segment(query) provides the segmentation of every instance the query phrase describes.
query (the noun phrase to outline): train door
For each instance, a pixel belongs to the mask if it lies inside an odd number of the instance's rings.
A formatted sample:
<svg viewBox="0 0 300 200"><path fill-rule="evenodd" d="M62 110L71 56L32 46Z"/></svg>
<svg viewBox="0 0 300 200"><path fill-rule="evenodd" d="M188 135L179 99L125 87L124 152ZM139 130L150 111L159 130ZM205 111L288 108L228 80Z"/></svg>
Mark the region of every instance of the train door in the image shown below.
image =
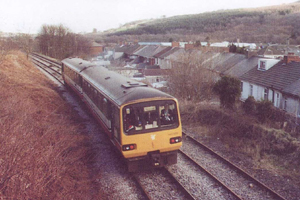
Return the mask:
<svg viewBox="0 0 300 200"><path fill-rule="evenodd" d="M111 110L113 111L112 114L113 121L112 125L113 137L114 140L118 141L119 145L121 143L120 134L120 110L116 107L115 107Z"/></svg>

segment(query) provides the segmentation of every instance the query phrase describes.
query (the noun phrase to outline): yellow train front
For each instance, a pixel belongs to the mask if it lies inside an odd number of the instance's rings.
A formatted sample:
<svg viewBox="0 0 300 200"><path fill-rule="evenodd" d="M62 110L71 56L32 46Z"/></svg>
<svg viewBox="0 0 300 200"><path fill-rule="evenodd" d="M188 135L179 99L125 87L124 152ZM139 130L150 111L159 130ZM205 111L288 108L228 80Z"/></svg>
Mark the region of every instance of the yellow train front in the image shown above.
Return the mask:
<svg viewBox="0 0 300 200"><path fill-rule="evenodd" d="M135 171L142 169L153 167L160 167L177 163L177 152L182 144L182 131L178 103L176 99L170 95L155 89L148 87L146 84L134 81L119 74L108 70L102 67L93 65L92 63L76 58L63 59L63 77L66 84L79 94L82 99L102 126L109 137L111 141L124 157L127 163L129 171Z"/></svg>
<svg viewBox="0 0 300 200"><path fill-rule="evenodd" d="M122 127L121 140L122 146L122 153L127 160L129 171L135 171L141 168L154 167L161 167L165 165L177 163L177 150L182 146L182 133L180 121L180 116L178 110L178 105L177 101L171 98L154 98L150 99L143 99L133 104L128 104L121 107L122 112L121 115L122 121L121 125Z"/></svg>

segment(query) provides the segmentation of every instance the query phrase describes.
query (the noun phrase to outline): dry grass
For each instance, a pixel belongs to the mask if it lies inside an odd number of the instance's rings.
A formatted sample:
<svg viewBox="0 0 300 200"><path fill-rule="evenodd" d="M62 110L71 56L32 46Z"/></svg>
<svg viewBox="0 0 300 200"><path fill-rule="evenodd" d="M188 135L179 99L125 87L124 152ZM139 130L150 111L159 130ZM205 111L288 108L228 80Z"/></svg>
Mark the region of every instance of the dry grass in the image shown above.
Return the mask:
<svg viewBox="0 0 300 200"><path fill-rule="evenodd" d="M88 167L93 161L93 153L89 146L89 138L82 134L79 119L76 114L61 98L54 89L52 84L41 72L31 65L24 55L19 52L14 52L6 56L0 67L0 137L0 199L92 199L95 194L95 187L92 182L91 173Z"/></svg>

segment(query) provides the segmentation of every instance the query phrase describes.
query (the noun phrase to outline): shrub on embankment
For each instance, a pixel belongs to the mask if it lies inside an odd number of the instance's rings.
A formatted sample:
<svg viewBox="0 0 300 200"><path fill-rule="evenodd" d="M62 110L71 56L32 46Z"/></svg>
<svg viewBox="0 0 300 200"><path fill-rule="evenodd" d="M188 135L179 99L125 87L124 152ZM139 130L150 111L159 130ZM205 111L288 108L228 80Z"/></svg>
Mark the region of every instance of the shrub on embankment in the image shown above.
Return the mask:
<svg viewBox="0 0 300 200"><path fill-rule="evenodd" d="M93 153L89 145L89 138L81 133L82 128L78 116L69 105L65 103L55 90L54 85L19 52L15 52L6 56L0 66L0 168L0 199L93 199L95 189L91 179L91 173L88 166L93 162Z"/></svg>
<svg viewBox="0 0 300 200"><path fill-rule="evenodd" d="M186 106L182 105L181 111L183 124L191 124L195 126L199 125L203 128L207 130L205 134L215 135L226 143L226 145L236 148L241 151L248 149L246 153L250 153L252 158L259 160L265 155L277 156L285 159L285 162L292 166L298 166L300 163L300 138L281 129L270 128L274 125L266 124L262 124L259 119L251 115L248 115L241 110L236 110L236 111L221 109L217 106L199 105L201 106L188 105Z"/></svg>

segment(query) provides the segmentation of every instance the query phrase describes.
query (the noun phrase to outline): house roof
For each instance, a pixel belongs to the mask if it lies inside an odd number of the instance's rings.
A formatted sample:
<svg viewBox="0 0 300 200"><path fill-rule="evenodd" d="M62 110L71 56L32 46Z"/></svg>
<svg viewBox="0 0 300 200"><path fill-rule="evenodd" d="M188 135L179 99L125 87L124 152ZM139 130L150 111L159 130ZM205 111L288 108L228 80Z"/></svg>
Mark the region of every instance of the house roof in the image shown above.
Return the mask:
<svg viewBox="0 0 300 200"><path fill-rule="evenodd" d="M143 48L139 49L132 54L137 55L139 56L148 58L153 57L153 56L158 48L160 48L160 46L154 45L149 45L145 46Z"/></svg>
<svg viewBox="0 0 300 200"><path fill-rule="evenodd" d="M265 71L257 70L257 68L254 68L249 71L240 77L241 79L242 80L247 81L251 83L266 87L273 88L277 90L291 94L298 95L299 97L300 80L299 82L300 76L300 63L298 62L291 62L287 64L284 63L286 62L281 61L279 62L269 69Z"/></svg>
<svg viewBox="0 0 300 200"><path fill-rule="evenodd" d="M164 54L172 49L172 47L164 47L166 48L162 49L162 51L160 51L153 56L154 57L158 58L160 56Z"/></svg>
<svg viewBox="0 0 300 200"><path fill-rule="evenodd" d="M141 46L137 44L135 45L123 45L115 47L115 51L117 52L121 52L125 53L129 55L132 55L134 51L136 51L138 49L144 47L142 46Z"/></svg>
<svg viewBox="0 0 300 200"><path fill-rule="evenodd" d="M173 48L168 51L167 51L164 53L158 56L158 58L162 58L161 59L165 58L178 51L179 50L181 49L177 47L173 47Z"/></svg>
<svg viewBox="0 0 300 200"><path fill-rule="evenodd" d="M293 83L285 88L283 91L283 92L287 93L300 97L300 79L299 79Z"/></svg>
<svg viewBox="0 0 300 200"><path fill-rule="evenodd" d="M238 63L246 59L244 54L238 54L223 52L225 53L218 54L220 55L215 58L213 58L213 61L216 61L215 67L212 69L220 73L223 73L231 68Z"/></svg>
<svg viewBox="0 0 300 200"><path fill-rule="evenodd" d="M162 76L167 75L167 70L161 69L145 69L144 71L144 75L147 76Z"/></svg>
<svg viewBox="0 0 300 200"><path fill-rule="evenodd" d="M233 76L238 78L249 71L254 68L256 69L258 64L258 60L262 58L255 56L252 57L247 59L248 58L245 58L241 61L237 63L237 64L223 72L223 74Z"/></svg>
<svg viewBox="0 0 300 200"><path fill-rule="evenodd" d="M129 55L133 55L135 51L136 51L141 48L142 48L144 47L137 44L135 45L130 45L124 50L124 54L125 53Z"/></svg>
<svg viewBox="0 0 300 200"><path fill-rule="evenodd" d="M263 48L260 50L259 50L257 54L260 55L265 55L263 56L272 55L284 55L285 53L285 51L283 50L278 50L276 47L272 46L268 46L264 48Z"/></svg>

